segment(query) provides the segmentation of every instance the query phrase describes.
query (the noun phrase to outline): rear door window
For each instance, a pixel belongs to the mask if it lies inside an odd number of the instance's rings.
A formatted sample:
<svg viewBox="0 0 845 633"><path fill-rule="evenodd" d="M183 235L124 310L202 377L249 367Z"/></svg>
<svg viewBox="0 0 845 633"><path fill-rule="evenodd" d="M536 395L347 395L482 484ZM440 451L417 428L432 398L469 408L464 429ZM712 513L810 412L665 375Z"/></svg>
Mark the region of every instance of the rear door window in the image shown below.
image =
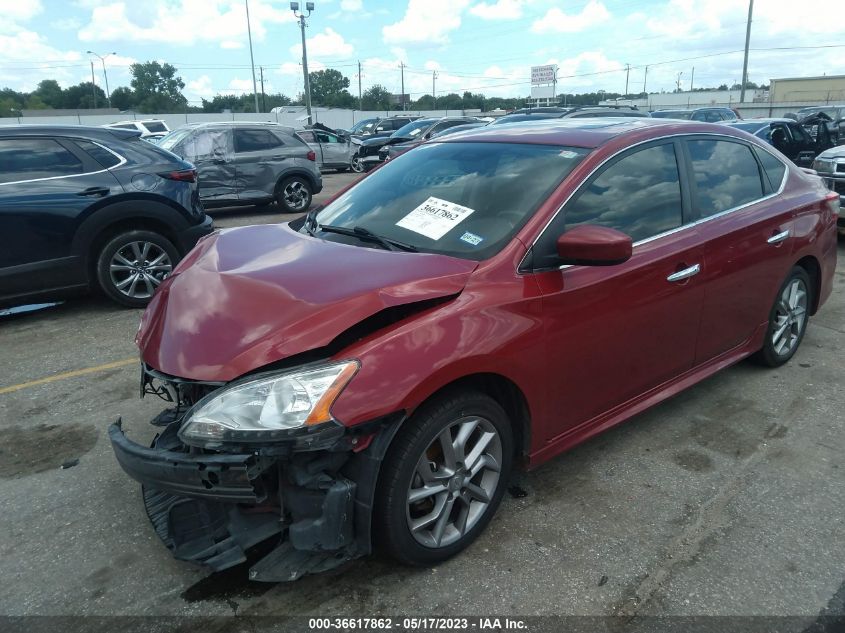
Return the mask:
<svg viewBox="0 0 845 633"><path fill-rule="evenodd" d="M598 225L617 229L629 235L636 242L679 227L683 224L683 209L679 170L673 143L666 143L634 152L613 163L586 185L564 209L565 227L560 227L554 232L558 235L563 232L560 228L568 229L580 225Z"/></svg>
<svg viewBox="0 0 845 633"><path fill-rule="evenodd" d="M703 140L686 141L689 150L694 177L693 198L701 218L708 217L754 201L763 196L763 186L759 166L750 147L737 141Z"/></svg>
<svg viewBox="0 0 845 633"><path fill-rule="evenodd" d="M234 128L234 148L236 153L263 151L271 150L283 146L282 141L274 134L268 130L246 129Z"/></svg>
<svg viewBox="0 0 845 633"><path fill-rule="evenodd" d="M232 154L231 143L231 130L226 127L201 130L187 137L181 144L183 157L192 161L210 159L214 157L228 157Z"/></svg>
<svg viewBox="0 0 845 633"><path fill-rule="evenodd" d="M756 152L758 156L771 186L771 191L778 191L783 181L786 170L786 166L779 160L766 151L758 148L757 147Z"/></svg>
<svg viewBox="0 0 845 633"><path fill-rule="evenodd" d="M76 139L75 143L100 164L107 169L117 166L122 160L115 154L94 142L82 139Z"/></svg>
<svg viewBox="0 0 845 633"><path fill-rule="evenodd" d="M38 179L59 177L76 175L84 173L83 162L55 140L39 138L19 138L17 139L0 139L0 182L5 183Z"/></svg>

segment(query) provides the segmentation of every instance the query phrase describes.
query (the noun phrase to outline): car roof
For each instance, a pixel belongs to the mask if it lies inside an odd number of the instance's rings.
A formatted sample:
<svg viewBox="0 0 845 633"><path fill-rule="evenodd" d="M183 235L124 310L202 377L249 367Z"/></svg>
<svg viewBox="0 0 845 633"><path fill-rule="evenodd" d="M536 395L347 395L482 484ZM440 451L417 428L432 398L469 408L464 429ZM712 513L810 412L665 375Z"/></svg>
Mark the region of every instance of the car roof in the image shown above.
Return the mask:
<svg viewBox="0 0 845 633"><path fill-rule="evenodd" d="M269 127L275 129L279 129L293 133L295 131L292 127L273 122L229 121L223 121L219 122L202 122L188 123L180 127L180 129L189 128L194 129L208 127Z"/></svg>
<svg viewBox="0 0 845 633"><path fill-rule="evenodd" d="M56 136L85 137L102 139L117 138L127 139L140 137L141 132L136 129L132 130L123 128L102 127L98 126L65 125L31 124L0 126L0 135L33 136L56 135Z"/></svg>
<svg viewBox="0 0 845 633"><path fill-rule="evenodd" d="M436 140L446 143L455 142L489 142L537 144L578 147L592 149L620 136L637 137L637 142L672 134L718 133L724 135L726 126L718 124L667 119L654 119L646 117L598 117L581 119L547 119L514 123L504 126L485 126ZM742 138L741 131L727 133Z"/></svg>

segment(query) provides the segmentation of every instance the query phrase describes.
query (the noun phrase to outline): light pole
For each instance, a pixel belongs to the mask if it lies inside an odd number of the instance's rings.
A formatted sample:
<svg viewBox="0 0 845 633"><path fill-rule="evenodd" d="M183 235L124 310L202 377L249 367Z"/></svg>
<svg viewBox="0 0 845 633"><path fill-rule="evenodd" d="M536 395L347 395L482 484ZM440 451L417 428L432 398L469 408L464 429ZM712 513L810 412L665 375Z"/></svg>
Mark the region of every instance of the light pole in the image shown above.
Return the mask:
<svg viewBox="0 0 845 633"><path fill-rule="evenodd" d="M740 103L744 103L745 95L745 89L747 81L747 72L749 51L752 19L753 15L753 0L749 0L748 17L747 22L745 44L743 65L741 91L740 98Z"/></svg>
<svg viewBox="0 0 845 633"><path fill-rule="evenodd" d="M246 15L248 31L248 37L250 53L252 75L254 92L255 112L259 114L259 104L257 90L254 59L253 54L253 48L251 34L251 30L249 13L248 0L245 0Z"/></svg>
<svg viewBox="0 0 845 633"><path fill-rule="evenodd" d="M87 53L95 56L100 59L102 65L104 77L106 91L107 103L109 108L111 108L110 92L109 90L107 74L105 64L105 60L110 56L116 55L115 51L110 53L104 56L101 56L93 51L89 50L88 49ZM93 76L92 78L92 84L93 82Z"/></svg>
<svg viewBox="0 0 845 633"><path fill-rule="evenodd" d="M314 10L314 2L306 2L305 7L308 13L299 13L300 2L291 2L289 6L299 20L302 41L304 84L307 115L308 124L311 125L312 121L310 86L309 76L307 62L307 54L305 32L306 24L305 20Z"/></svg>

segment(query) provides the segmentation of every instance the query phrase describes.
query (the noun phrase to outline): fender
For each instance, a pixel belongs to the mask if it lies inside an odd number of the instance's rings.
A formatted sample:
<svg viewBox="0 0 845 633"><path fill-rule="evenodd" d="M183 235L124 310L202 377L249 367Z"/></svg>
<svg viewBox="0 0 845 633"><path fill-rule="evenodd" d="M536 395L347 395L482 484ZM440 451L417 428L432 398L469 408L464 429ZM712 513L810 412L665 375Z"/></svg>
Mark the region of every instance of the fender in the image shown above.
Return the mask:
<svg viewBox="0 0 845 633"><path fill-rule="evenodd" d="M107 227L123 220L152 220L166 225L174 234L188 228L190 224L184 213L169 200L149 194L133 194L131 198L105 201L103 206L90 208L74 235L71 252L75 255L86 256L95 238Z"/></svg>

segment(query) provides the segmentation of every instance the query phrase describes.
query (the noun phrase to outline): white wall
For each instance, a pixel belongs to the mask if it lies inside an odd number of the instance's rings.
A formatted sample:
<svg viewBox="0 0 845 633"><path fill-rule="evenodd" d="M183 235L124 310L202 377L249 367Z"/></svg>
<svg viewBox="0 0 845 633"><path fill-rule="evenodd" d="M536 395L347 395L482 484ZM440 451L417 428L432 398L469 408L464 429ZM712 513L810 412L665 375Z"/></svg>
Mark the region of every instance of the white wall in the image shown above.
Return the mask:
<svg viewBox="0 0 845 633"><path fill-rule="evenodd" d="M297 128L303 128L307 120L303 118L306 114L304 107L290 107L279 113L226 113L216 114L202 113L130 115L132 114L112 115L86 115L83 110L78 115L0 118L0 125L34 124L53 125L81 125L98 126L123 120L160 119L165 121L170 128L174 129L186 123L232 121L247 121L274 122ZM313 121L335 128L348 128L361 119L377 117L383 118L401 114L410 114L435 117L450 116L461 116L465 113L461 110L415 111L364 111L337 109L312 108Z"/></svg>

